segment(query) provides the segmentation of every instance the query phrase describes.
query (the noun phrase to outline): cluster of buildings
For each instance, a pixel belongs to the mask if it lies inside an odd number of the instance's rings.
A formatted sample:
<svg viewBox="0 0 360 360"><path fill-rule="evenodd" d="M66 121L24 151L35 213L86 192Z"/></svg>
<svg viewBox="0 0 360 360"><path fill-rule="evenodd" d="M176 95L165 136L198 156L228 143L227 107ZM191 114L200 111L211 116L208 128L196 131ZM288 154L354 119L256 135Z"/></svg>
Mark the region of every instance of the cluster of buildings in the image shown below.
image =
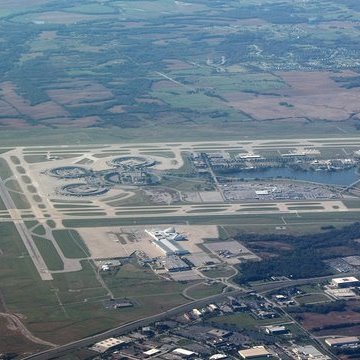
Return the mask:
<svg viewBox="0 0 360 360"><path fill-rule="evenodd" d="M182 255L189 254L189 251L183 248L179 243L179 241L187 240L184 235L177 232L173 226L164 230L156 230L152 231L146 230L144 231L153 239L152 242L153 244L158 247L165 256Z"/></svg>
<svg viewBox="0 0 360 360"><path fill-rule="evenodd" d="M234 171L256 169L267 167L290 166L293 164L305 170L319 170L332 171L348 169L356 165L360 157L356 152L353 157L346 158L326 159L319 159L320 151L316 149L306 148L292 150L286 153L277 152L279 153L269 152L269 155L257 154L251 152L245 153L241 152L237 154L231 154L225 151L215 152L192 153L191 158L195 167L199 173L205 173L209 165L215 170L224 171Z"/></svg>
<svg viewBox="0 0 360 360"><path fill-rule="evenodd" d="M347 277L343 277L337 278L332 279L330 285L325 287L325 292L329 295L337 299L350 299L359 297L359 293L360 281L357 277L351 276Z"/></svg>
<svg viewBox="0 0 360 360"><path fill-rule="evenodd" d="M257 320L255 314L260 308L276 311L271 302L261 296L250 294L244 297L228 297L220 302L210 303L200 308L194 308L188 312L176 315L166 320L156 322L137 329L122 336L106 339L95 344L90 347L96 359L118 360L139 359L177 360L188 359L196 360L241 359L255 359L262 360L266 359L321 360L331 360L326 352L310 343L306 344L303 338L298 345L297 340L297 335L290 330L291 323L287 322L283 324L276 320L273 325L263 325L259 322L252 330L246 326L241 330L236 326L228 326L214 321L219 316L237 314L241 317L250 316ZM359 337L329 337L324 340L324 345L331 349L350 349L359 346L360 342Z"/></svg>

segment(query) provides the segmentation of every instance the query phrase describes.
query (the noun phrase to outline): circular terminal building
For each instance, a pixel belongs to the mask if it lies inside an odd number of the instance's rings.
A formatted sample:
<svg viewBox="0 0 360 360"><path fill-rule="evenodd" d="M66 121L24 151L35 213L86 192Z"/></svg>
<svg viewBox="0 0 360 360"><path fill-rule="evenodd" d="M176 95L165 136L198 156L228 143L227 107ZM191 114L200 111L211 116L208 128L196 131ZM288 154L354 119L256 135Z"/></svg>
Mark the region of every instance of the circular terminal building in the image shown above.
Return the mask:
<svg viewBox="0 0 360 360"><path fill-rule="evenodd" d="M129 169L139 169L149 167L155 165L155 161L152 159L147 157L135 156L127 156L125 157L118 157L111 160L110 165L114 166L115 167L121 167Z"/></svg>
<svg viewBox="0 0 360 360"><path fill-rule="evenodd" d="M59 167L48 170L48 174L54 177L65 179L75 179L87 176L90 174L90 171L82 167L76 166L62 166L64 167Z"/></svg>
<svg viewBox="0 0 360 360"><path fill-rule="evenodd" d="M113 172L111 172L104 175L104 180L109 183L112 184L123 184L123 180L122 176L119 172L115 171Z"/></svg>
<svg viewBox="0 0 360 360"><path fill-rule="evenodd" d="M74 184L69 184L62 187L61 186L60 193L63 195L80 197L91 196L96 196L104 194L109 191L109 189L105 187L100 187L92 185L85 183L78 183Z"/></svg>

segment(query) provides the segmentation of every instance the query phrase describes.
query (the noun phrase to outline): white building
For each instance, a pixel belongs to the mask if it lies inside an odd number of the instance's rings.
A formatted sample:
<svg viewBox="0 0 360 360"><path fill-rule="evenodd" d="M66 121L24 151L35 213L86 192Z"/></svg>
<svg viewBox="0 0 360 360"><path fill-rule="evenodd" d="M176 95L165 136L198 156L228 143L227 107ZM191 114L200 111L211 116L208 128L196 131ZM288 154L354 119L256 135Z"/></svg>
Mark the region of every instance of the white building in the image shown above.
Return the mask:
<svg viewBox="0 0 360 360"><path fill-rule="evenodd" d="M267 357L271 356L271 353L263 346L255 346L255 347L248 349L238 351L239 354L241 358L246 359L254 359L258 358Z"/></svg>
<svg viewBox="0 0 360 360"><path fill-rule="evenodd" d="M109 338L107 339L94 344L91 348L91 350L101 353L104 353L108 351L117 349L126 344L126 342L122 340L115 338Z"/></svg>
<svg viewBox="0 0 360 360"><path fill-rule="evenodd" d="M160 249L166 256L171 255L184 255L189 254L189 251L184 249L178 242L179 241L187 239L184 235L177 232L173 226L169 228L164 230L155 230L153 231L145 230L146 233L151 236L153 240L152 243Z"/></svg>
<svg viewBox="0 0 360 360"><path fill-rule="evenodd" d="M336 278L332 279L331 284L333 286L339 288L343 288L359 286L360 284L360 282L358 278L351 276L352 277Z"/></svg>
<svg viewBox="0 0 360 360"><path fill-rule="evenodd" d="M328 360L331 358L326 355L322 354L318 349L311 345L307 345L305 346L301 346L293 348L293 352L297 355L297 359L299 359L304 360L302 359L311 360Z"/></svg>
<svg viewBox="0 0 360 360"><path fill-rule="evenodd" d="M360 345L360 340L358 337L350 336L348 337L329 338L325 339L325 342L328 346L333 347L338 347L356 345Z"/></svg>
<svg viewBox="0 0 360 360"><path fill-rule="evenodd" d="M198 354L194 352L186 349L180 348L176 348L171 352L182 357L183 358L189 358L193 357Z"/></svg>

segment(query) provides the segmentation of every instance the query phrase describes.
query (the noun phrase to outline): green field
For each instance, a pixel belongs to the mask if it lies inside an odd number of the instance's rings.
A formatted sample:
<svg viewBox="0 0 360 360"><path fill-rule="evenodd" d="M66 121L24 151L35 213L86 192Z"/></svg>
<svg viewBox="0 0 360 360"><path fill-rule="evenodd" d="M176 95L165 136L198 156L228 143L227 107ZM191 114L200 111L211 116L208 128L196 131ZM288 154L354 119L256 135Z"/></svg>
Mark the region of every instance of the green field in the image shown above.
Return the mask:
<svg viewBox="0 0 360 360"><path fill-rule="evenodd" d="M310 294L306 294L301 296L297 296L296 299L297 303L298 301L300 305L311 304L315 304L319 303L330 302L331 300L329 297L324 294L320 293L314 293Z"/></svg>
<svg viewBox="0 0 360 360"><path fill-rule="evenodd" d="M39 276L14 226L10 223L2 223L0 230L0 247L3 252L0 264L0 286L5 303L11 312L20 313L27 317L23 320L29 329L41 338L58 343L70 342L93 333L99 332L115 326L123 322L133 320L185 302L185 299L180 296L183 286L175 283L157 279L149 270L143 270L132 265L125 265L113 279L105 280L119 297L128 296L135 297L138 305L124 312L114 312L105 310L102 305L102 300L108 299L107 292L98 281L95 275L96 271L92 262L82 261L83 270L78 272L53 274L54 281L42 281ZM41 242L41 252L47 256L48 265L60 267L60 263L53 253L53 249L41 239L36 239L37 243ZM165 297L157 291L160 286L167 296Z"/></svg>
<svg viewBox="0 0 360 360"><path fill-rule="evenodd" d="M13 174L5 159L0 158L0 177L4 180L10 178Z"/></svg>
<svg viewBox="0 0 360 360"><path fill-rule="evenodd" d="M78 233L74 230L53 230L53 235L64 255L68 258L82 258L90 256L89 252L86 246Z"/></svg>
<svg viewBox="0 0 360 360"><path fill-rule="evenodd" d="M220 294L223 290L225 286L221 283L218 283L214 284L200 284L196 286L191 288L187 293L187 295L195 299L199 299L210 296L218 294Z"/></svg>
<svg viewBox="0 0 360 360"><path fill-rule="evenodd" d="M30 205L25 195L21 193L12 191L9 191L9 193L15 204L16 208L21 209L29 209L30 207Z"/></svg>
<svg viewBox="0 0 360 360"><path fill-rule="evenodd" d="M224 324L236 327L240 329L257 329L262 326L280 324L289 320L284 317L279 317L271 319L256 319L248 313L239 313L237 314L225 315L216 317L211 319L212 322L216 324Z"/></svg>
<svg viewBox="0 0 360 360"><path fill-rule="evenodd" d="M64 264L54 246L51 241L45 238L37 236L33 236L34 241L44 260L49 270L63 270L64 268Z"/></svg>

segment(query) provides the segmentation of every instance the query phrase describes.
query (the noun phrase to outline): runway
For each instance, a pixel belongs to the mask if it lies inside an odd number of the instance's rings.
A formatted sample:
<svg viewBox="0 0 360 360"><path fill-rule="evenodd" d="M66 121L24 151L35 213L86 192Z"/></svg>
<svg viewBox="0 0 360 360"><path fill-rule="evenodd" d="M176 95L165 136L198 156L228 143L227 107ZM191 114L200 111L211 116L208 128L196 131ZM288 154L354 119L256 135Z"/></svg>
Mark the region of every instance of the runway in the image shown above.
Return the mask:
<svg viewBox="0 0 360 360"><path fill-rule="evenodd" d="M2 179L0 177L0 194L5 205L9 212L11 219L17 230L36 268L37 269L42 280L53 280L51 273L50 273L44 260L37 248L34 242L31 234L27 228L23 220L20 220L20 218L17 214L17 210L13 200L10 195Z"/></svg>

